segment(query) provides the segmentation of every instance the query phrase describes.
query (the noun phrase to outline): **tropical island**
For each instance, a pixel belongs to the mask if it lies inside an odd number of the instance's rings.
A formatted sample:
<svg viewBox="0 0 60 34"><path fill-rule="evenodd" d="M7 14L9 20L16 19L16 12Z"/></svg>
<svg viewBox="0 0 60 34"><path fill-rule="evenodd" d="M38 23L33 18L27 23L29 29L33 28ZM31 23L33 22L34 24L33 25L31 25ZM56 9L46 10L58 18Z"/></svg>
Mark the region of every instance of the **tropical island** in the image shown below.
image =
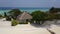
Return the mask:
<svg viewBox="0 0 60 34"><path fill-rule="evenodd" d="M4 15L0 15L0 21L1 22L0 25L2 25L2 26L0 26L0 28L3 27L7 30L9 29L9 33L10 33L10 29L14 30L12 32L15 30L15 33L16 31L19 32L20 31L21 34L23 34L23 31L24 33L27 33L27 31L28 31L32 33L30 29L32 29L32 32L33 30L37 30L33 32L33 33L38 34L36 33L37 31L39 32L40 31L40 33L43 32L43 31L40 30L44 30L44 33L46 31L47 33L46 34L48 33L49 34L50 33L50 34L56 34L58 31L56 29L58 29L59 30L58 26L57 25L60 25L60 8L55 8L53 7L49 9L49 11L44 12L40 10L35 10L35 11L33 11L32 13L29 13L30 12L24 11L23 12L18 9L12 9L11 11L8 12L4 12ZM24 31L24 29L27 30L26 32ZM54 28L52 30L49 29ZM19 29L19 31L17 29ZM53 30L56 30L56 31ZM5 26L5 25L7 25ZM6 27L8 27L6 28ZM26 29L26 28L28 28ZM55 29L55 28L57 28ZM3 24L3 25L2 24ZM3 26L4 25L4 26ZM16 29L15 29L16 28ZM22 32L21 31L22 31ZM57 32L56 32L57 31ZM18 33L19 34L19 33ZM38 33L39 34L39 33Z"/></svg>
<svg viewBox="0 0 60 34"><path fill-rule="evenodd" d="M22 12L18 9L12 9L12 10L8 12L4 12L4 16L0 15L0 18L6 18L7 21L12 21L12 26L19 24L17 23L22 24L28 24L28 22L33 23L35 23L41 25L45 23L45 21L54 21L54 19L56 24L57 20L60 20L60 8L56 8L52 7L51 9L50 7L50 10L45 12L38 10L31 12L33 13L29 13L26 11Z"/></svg>

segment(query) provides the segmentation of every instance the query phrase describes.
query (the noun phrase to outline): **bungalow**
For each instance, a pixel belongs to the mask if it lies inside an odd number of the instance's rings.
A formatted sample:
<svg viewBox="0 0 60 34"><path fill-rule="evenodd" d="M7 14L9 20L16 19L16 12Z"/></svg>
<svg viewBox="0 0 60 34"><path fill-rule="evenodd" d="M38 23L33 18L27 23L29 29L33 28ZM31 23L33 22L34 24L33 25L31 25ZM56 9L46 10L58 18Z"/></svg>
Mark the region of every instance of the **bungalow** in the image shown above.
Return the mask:
<svg viewBox="0 0 60 34"><path fill-rule="evenodd" d="M20 22L27 22L31 20L32 18L32 16L26 12L23 12L23 13L17 16L17 21Z"/></svg>

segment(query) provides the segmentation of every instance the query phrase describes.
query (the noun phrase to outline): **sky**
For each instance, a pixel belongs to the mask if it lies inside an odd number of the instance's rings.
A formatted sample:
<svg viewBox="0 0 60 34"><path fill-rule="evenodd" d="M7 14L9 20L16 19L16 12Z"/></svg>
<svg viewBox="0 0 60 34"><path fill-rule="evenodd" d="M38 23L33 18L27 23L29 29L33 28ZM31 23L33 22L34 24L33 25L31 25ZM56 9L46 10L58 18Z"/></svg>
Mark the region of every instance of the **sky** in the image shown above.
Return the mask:
<svg viewBox="0 0 60 34"><path fill-rule="evenodd" d="M0 0L0 7L60 7L60 0Z"/></svg>

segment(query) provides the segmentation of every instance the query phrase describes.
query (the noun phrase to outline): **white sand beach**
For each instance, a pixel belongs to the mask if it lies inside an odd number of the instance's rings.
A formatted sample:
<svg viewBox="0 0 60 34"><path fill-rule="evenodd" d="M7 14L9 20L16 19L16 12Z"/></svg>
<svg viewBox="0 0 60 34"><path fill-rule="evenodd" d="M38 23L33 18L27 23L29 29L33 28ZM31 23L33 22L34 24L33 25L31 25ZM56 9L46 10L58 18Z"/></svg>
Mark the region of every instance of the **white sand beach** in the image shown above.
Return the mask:
<svg viewBox="0 0 60 34"><path fill-rule="evenodd" d="M46 30L46 28L39 27L39 28L33 26L29 24L19 24L16 26L11 26L11 22L9 21L5 21L4 19L0 19L0 34L50 34L50 32ZM57 34L60 34L60 26L52 24L50 27L52 28L48 28Z"/></svg>

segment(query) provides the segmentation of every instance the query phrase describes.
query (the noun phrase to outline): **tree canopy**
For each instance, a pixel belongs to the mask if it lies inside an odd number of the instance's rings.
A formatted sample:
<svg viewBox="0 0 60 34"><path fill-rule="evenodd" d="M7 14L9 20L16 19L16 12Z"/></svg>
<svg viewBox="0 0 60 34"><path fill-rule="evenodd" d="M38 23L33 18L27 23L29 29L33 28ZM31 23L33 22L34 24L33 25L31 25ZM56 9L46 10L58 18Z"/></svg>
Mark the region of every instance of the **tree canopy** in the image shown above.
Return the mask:
<svg viewBox="0 0 60 34"><path fill-rule="evenodd" d="M39 21L44 19L45 17L43 16L45 16L44 12L42 12L38 10L38 11L31 12L33 13L31 14L33 18L33 20Z"/></svg>
<svg viewBox="0 0 60 34"><path fill-rule="evenodd" d="M1 13L0 15L0 19L2 17Z"/></svg>
<svg viewBox="0 0 60 34"><path fill-rule="evenodd" d="M60 12L60 8L55 8L53 7L49 9L49 13L55 13Z"/></svg>
<svg viewBox="0 0 60 34"><path fill-rule="evenodd" d="M56 8L52 7L49 11L50 15L49 13L51 20L52 18L56 19L60 19L60 8Z"/></svg>
<svg viewBox="0 0 60 34"><path fill-rule="evenodd" d="M4 17L7 17L7 15L5 11L4 13Z"/></svg>
<svg viewBox="0 0 60 34"><path fill-rule="evenodd" d="M15 16L15 18L22 12L18 9L12 9L12 10L8 12L14 19Z"/></svg>

